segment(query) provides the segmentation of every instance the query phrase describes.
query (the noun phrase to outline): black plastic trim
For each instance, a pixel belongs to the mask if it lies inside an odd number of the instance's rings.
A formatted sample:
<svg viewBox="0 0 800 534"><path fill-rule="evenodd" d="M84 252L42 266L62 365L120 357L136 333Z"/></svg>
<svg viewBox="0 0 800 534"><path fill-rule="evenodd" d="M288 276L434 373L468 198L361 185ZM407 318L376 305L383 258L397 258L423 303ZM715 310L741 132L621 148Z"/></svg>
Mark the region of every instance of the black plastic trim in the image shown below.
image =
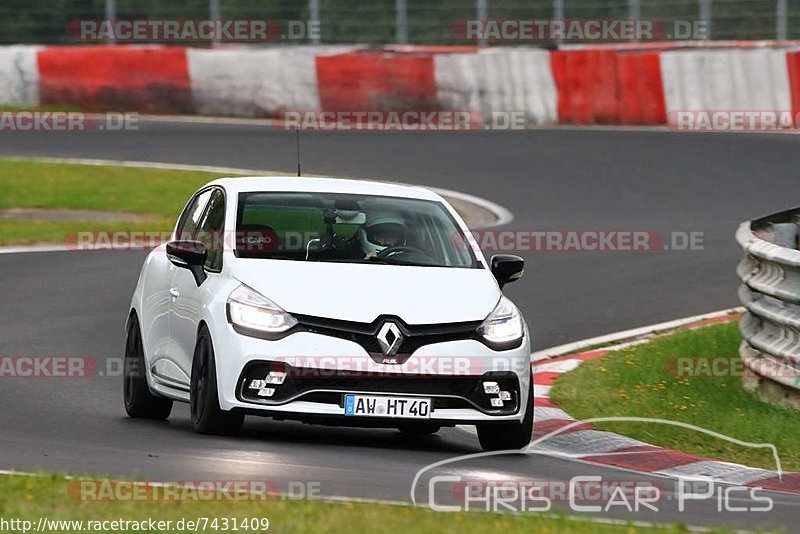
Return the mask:
<svg viewBox="0 0 800 534"><path fill-rule="evenodd" d="M513 415L519 412L521 405L520 385L518 376L510 371L492 371L473 376L425 375L402 377L390 374L362 373L351 371L342 371L340 376L314 377L314 370L294 368L285 363L257 360L248 363L242 371L237 381L236 394L237 400L244 403L267 406L278 406L301 400L306 396L322 393L340 394L339 406L343 406L343 395L348 394L414 396L432 398L435 412L436 401L456 400L465 402L472 408L486 415L501 416ZM244 395L248 380L253 379L253 367L260 367L273 370L280 368L288 374L283 385L271 386L284 391L282 395L277 391L274 399L262 399ZM488 406L481 406L478 401L491 398L480 389L480 385L484 380L504 381L508 384L501 387L511 392L514 404L512 409L505 408L495 409ZM304 379L321 383L310 385L307 389L299 388L293 375L302 376L307 372L311 373ZM451 386L441 388L437 391L435 387L425 384L426 379L436 386ZM394 387L383 387L386 381Z"/></svg>

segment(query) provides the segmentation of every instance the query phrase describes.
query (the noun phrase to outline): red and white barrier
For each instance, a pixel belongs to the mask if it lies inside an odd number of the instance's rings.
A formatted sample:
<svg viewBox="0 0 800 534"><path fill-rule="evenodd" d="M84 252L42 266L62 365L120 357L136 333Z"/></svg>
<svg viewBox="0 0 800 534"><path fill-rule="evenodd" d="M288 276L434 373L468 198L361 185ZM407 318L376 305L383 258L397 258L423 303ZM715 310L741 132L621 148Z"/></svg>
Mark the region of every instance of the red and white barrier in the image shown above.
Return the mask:
<svg viewBox="0 0 800 534"><path fill-rule="evenodd" d="M523 111L528 121L537 124L548 124L557 122L557 106L558 94L550 63L550 52L540 49L512 48L485 50L473 53L439 54L435 56L435 71L438 103L443 109L481 112L485 118L495 111L508 110Z"/></svg>
<svg viewBox="0 0 800 534"><path fill-rule="evenodd" d="M667 113L674 111L737 110L792 110L786 49L750 49L734 48L722 50L702 50L668 51L661 53L660 57Z"/></svg>
<svg viewBox="0 0 800 534"><path fill-rule="evenodd" d="M40 103L55 105L72 105L92 110L104 110L111 109L137 111L149 113L192 113L190 82L186 60L186 49L177 47L87 46L58 46L43 48L37 52L38 63Z"/></svg>
<svg viewBox="0 0 800 534"><path fill-rule="evenodd" d="M334 55L319 56L316 61L318 82L320 89L320 105L322 111L390 111L435 109L437 105L433 60L434 54L427 51L404 53L370 50Z"/></svg>
<svg viewBox="0 0 800 534"><path fill-rule="evenodd" d="M194 107L197 114L252 117L269 117L288 110L320 110L320 98L316 62L319 57L349 51L354 47L309 48L305 47L283 47L266 49L248 48L214 49L189 49L187 55L189 76Z"/></svg>
<svg viewBox="0 0 800 534"><path fill-rule="evenodd" d="M375 49L339 46L253 48L247 46L212 49L153 46L0 46L0 105L33 106L39 104L72 105L91 110L120 110L153 113L189 113L251 117L273 117L285 111L415 111L436 110L480 112L486 120L494 112L521 112L531 124L667 124L673 111L783 111L794 114L800 112L800 52L796 43L725 44L724 48L701 46L678 48L679 43L671 46L585 46L552 51L529 47L390 47Z"/></svg>
<svg viewBox="0 0 800 534"><path fill-rule="evenodd" d="M558 89L558 122L581 124L661 124L665 122L664 97L658 52L649 51L598 49L576 49L552 52L552 66Z"/></svg>

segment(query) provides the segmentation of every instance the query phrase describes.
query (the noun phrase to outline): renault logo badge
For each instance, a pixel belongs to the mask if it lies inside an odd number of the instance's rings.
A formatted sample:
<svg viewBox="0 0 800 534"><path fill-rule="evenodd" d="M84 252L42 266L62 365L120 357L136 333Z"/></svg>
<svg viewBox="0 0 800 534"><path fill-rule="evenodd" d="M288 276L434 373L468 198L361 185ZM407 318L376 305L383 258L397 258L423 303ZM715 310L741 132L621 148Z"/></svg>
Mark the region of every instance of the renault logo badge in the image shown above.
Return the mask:
<svg viewBox="0 0 800 534"><path fill-rule="evenodd" d="M394 356L398 351L403 340L403 337L398 326L393 322L385 322L377 334L377 339L382 353L386 356Z"/></svg>

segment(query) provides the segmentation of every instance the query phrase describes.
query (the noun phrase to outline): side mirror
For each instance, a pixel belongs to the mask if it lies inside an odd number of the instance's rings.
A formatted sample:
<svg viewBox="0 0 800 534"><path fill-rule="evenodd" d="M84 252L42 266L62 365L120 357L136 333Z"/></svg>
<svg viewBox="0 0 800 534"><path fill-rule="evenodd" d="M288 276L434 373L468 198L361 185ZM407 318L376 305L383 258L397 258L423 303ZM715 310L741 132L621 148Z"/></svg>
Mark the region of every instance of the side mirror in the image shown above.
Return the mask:
<svg viewBox="0 0 800 534"><path fill-rule="evenodd" d="M510 255L494 255L491 259L491 271L498 283L501 289L508 283L518 280L523 276L524 270L524 260L518 256Z"/></svg>
<svg viewBox="0 0 800 534"><path fill-rule="evenodd" d="M207 277L206 273L203 266L207 257L207 251L204 244L198 241L171 241L166 244L166 251L169 261L177 267L188 269L193 275L197 286L201 285Z"/></svg>

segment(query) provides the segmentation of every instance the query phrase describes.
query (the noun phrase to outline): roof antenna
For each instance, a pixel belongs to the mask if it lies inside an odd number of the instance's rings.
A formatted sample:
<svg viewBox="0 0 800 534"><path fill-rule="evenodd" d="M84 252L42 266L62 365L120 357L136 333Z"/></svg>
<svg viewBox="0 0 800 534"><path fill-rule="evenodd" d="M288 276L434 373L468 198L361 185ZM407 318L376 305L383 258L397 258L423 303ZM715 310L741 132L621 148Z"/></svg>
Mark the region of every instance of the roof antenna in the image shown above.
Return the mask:
<svg viewBox="0 0 800 534"><path fill-rule="evenodd" d="M300 145L299 126L296 130L296 148L297 170L297 177L301 177L301 173L300 150Z"/></svg>

